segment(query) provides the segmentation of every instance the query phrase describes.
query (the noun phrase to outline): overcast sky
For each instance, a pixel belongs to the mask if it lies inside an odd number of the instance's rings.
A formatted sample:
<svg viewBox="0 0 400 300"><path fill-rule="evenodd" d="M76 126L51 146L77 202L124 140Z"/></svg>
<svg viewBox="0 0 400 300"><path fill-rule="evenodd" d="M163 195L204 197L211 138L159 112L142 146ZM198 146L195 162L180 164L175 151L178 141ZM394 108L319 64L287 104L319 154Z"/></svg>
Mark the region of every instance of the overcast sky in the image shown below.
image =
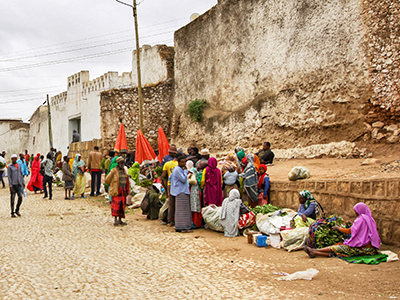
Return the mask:
<svg viewBox="0 0 400 300"><path fill-rule="evenodd" d="M67 77L82 70L90 70L90 80L110 71L131 71L131 52L134 47L134 36L132 11L129 7L119 4L114 0L0 0L0 118L20 118L27 120L38 106L44 101L47 93L51 96L66 90ZM202 14L216 4L218 0L143 0L138 0L139 25L141 44L164 44L173 45L173 32L189 22L191 14L196 13Z"/></svg>

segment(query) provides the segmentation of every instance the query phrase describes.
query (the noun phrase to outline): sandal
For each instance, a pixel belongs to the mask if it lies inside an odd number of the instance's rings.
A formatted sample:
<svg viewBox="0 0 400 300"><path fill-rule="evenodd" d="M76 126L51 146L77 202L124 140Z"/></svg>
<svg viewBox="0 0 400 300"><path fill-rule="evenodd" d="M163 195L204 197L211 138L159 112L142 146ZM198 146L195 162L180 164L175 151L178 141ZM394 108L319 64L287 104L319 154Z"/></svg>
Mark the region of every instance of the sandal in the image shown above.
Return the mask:
<svg viewBox="0 0 400 300"><path fill-rule="evenodd" d="M304 246L304 250L308 255L310 258L315 258L316 256L312 254L309 247L308 246Z"/></svg>
<svg viewBox="0 0 400 300"><path fill-rule="evenodd" d="M120 221L119 224L123 226L128 225L126 222Z"/></svg>

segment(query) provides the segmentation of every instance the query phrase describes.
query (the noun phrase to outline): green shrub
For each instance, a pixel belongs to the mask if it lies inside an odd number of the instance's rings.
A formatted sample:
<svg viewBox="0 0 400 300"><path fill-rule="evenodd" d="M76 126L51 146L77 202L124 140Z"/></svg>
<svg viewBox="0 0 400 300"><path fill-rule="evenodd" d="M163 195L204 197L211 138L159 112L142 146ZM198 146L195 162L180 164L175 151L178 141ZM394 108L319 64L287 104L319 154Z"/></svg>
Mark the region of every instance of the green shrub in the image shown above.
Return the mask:
<svg viewBox="0 0 400 300"><path fill-rule="evenodd" d="M205 108L207 105L206 101L201 99L197 99L190 102L187 109L187 113L191 118L193 121L198 122L202 122L203 118L203 112Z"/></svg>

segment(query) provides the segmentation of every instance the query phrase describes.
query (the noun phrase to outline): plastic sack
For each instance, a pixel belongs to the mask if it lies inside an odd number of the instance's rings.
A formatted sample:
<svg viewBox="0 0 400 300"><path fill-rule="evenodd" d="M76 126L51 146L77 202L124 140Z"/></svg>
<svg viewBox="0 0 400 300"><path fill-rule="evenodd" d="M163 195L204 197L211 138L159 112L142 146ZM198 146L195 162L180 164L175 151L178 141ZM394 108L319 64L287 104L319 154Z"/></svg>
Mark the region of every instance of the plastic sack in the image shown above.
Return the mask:
<svg viewBox="0 0 400 300"><path fill-rule="evenodd" d="M301 179L306 179L310 177L310 174L308 169L304 167L298 166L300 167L295 167L288 173L288 177L290 181L295 181Z"/></svg>
<svg viewBox="0 0 400 300"><path fill-rule="evenodd" d="M100 189L100 193L103 194L105 193L105 187L103 183L101 183Z"/></svg>
<svg viewBox="0 0 400 300"><path fill-rule="evenodd" d="M132 203L130 207L131 208L139 208L141 205L142 201L144 198L146 194L147 193L139 193L132 197L131 202L132 200Z"/></svg>
<svg viewBox="0 0 400 300"><path fill-rule="evenodd" d="M400 260L399 259L399 258L397 254L391 251L387 250L385 251L380 251L380 253L388 255L386 263L387 262L391 262Z"/></svg>
<svg viewBox="0 0 400 300"><path fill-rule="evenodd" d="M286 250L289 252L298 250L303 249L305 242L306 239L308 235L309 228L307 227L300 227L291 230L287 230L281 231L281 235L282 239L281 246Z"/></svg>
<svg viewBox="0 0 400 300"><path fill-rule="evenodd" d="M280 228L284 226L286 227L290 227L290 222L297 213L290 209L283 209L278 211L272 212L264 215L262 214L257 214L256 219L257 228L263 233L268 235L273 234L280 234ZM281 215L284 214L284 216Z"/></svg>
<svg viewBox="0 0 400 300"><path fill-rule="evenodd" d="M84 173L84 174L86 181L86 188L91 187L91 174L87 172Z"/></svg>
<svg viewBox="0 0 400 300"><path fill-rule="evenodd" d="M223 226L221 225L220 220L220 213L222 208L215 205L212 205L202 208L202 215L205 222L208 228L212 230L220 232L224 232Z"/></svg>
<svg viewBox="0 0 400 300"><path fill-rule="evenodd" d="M278 278L278 280L292 281L293 280L312 280L319 272L319 271L313 268L311 268L304 271L300 271L290 274L284 273L280 273L280 275L285 275L282 277Z"/></svg>

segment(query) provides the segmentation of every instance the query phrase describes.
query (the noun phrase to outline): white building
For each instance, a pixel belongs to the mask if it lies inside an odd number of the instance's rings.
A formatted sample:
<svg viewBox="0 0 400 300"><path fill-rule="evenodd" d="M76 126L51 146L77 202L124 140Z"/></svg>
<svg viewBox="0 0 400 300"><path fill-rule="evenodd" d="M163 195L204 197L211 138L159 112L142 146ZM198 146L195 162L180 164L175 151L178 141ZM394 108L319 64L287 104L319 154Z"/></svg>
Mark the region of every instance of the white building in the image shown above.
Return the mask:
<svg viewBox="0 0 400 300"><path fill-rule="evenodd" d="M48 124L48 109L47 105L42 105L38 107L29 120L30 123L28 148L29 152L35 155L38 153L45 155L49 152L50 146Z"/></svg>
<svg viewBox="0 0 400 300"><path fill-rule="evenodd" d="M17 154L22 153L26 150L28 145L29 127L30 127L29 123L25 123L20 119L0 119L0 151L7 151L7 160L9 163L9 158L11 154Z"/></svg>
<svg viewBox="0 0 400 300"><path fill-rule="evenodd" d="M51 98L51 113L53 140L53 146L64 153L68 152L68 146L72 141L72 134L75 129L80 135L80 141L86 141L101 138L100 125L101 120L100 115L100 92L111 89L116 88L128 87L132 86L131 73L126 72L119 76L117 72L109 72L93 80L89 80L89 71L82 71L69 77L67 83L67 91L59 94Z"/></svg>

